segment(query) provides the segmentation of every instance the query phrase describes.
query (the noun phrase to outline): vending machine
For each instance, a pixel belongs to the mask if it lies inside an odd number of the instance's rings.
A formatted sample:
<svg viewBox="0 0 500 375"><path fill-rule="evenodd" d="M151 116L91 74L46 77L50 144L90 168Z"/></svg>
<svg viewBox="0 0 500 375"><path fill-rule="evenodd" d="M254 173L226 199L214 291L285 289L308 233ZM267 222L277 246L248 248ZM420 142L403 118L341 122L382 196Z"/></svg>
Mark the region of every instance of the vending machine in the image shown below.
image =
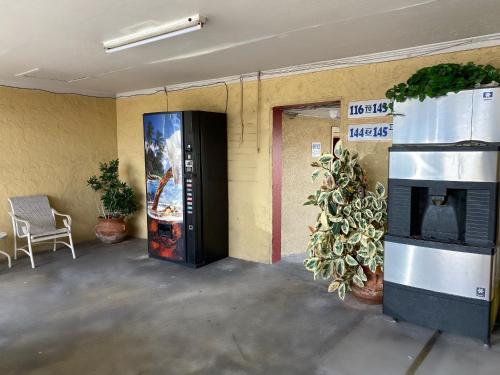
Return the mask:
<svg viewBox="0 0 500 375"><path fill-rule="evenodd" d="M143 115L145 160L148 242L149 256L198 267L228 256L227 134L226 114L220 113L193 111L169 112L148 113Z"/></svg>

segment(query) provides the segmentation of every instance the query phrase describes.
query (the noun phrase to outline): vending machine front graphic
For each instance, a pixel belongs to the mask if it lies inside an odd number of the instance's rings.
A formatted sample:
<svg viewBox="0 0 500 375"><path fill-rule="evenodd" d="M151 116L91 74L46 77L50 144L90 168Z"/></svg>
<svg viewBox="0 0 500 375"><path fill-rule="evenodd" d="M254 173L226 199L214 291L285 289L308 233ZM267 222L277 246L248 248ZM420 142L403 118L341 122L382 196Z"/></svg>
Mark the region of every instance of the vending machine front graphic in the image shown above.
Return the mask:
<svg viewBox="0 0 500 375"><path fill-rule="evenodd" d="M148 253L153 257L178 262L197 267L227 256L227 159L226 118L224 113L191 112L165 112L143 114L147 211L148 243Z"/></svg>

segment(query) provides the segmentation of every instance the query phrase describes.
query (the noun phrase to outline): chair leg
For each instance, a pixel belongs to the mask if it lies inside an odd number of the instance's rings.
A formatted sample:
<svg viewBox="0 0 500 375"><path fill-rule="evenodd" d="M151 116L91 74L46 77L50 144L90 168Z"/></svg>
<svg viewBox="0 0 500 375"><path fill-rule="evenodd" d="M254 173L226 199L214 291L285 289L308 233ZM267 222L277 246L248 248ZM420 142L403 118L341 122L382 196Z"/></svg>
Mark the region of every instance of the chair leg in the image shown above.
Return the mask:
<svg viewBox="0 0 500 375"><path fill-rule="evenodd" d="M12 266L11 259L10 255L6 252L0 250L0 254L5 255L7 259L8 263L8 268L11 268Z"/></svg>
<svg viewBox="0 0 500 375"><path fill-rule="evenodd" d="M68 236L69 238L70 248L72 253L73 259L76 259L76 257L73 243L71 231Z"/></svg>
<svg viewBox="0 0 500 375"><path fill-rule="evenodd" d="M57 243L55 238L53 241L53 251L55 252L57 248Z"/></svg>
<svg viewBox="0 0 500 375"><path fill-rule="evenodd" d="M17 260L17 239L15 231L14 234L14 259Z"/></svg>
<svg viewBox="0 0 500 375"><path fill-rule="evenodd" d="M33 254L32 246L30 237L28 235L28 242L29 256L31 261L31 265L34 270L35 266Z"/></svg>

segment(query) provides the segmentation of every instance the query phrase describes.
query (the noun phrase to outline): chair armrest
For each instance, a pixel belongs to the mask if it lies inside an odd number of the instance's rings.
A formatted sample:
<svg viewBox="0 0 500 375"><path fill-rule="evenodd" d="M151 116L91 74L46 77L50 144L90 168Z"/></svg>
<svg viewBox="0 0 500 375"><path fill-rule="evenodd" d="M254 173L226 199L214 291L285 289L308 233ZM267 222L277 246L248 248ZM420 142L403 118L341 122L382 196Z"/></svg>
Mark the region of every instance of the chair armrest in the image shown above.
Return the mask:
<svg viewBox="0 0 500 375"><path fill-rule="evenodd" d="M16 216L11 212L8 212L8 213L11 217L16 230L16 234L19 236L25 236L30 234L30 224L28 221L21 219ZM24 225L25 229L25 233L19 233L19 229L18 224L20 224Z"/></svg>
<svg viewBox="0 0 500 375"><path fill-rule="evenodd" d="M51 209L54 216L59 216L63 217L63 223L66 228L70 229L72 221L71 216L69 215L60 213L54 209Z"/></svg>

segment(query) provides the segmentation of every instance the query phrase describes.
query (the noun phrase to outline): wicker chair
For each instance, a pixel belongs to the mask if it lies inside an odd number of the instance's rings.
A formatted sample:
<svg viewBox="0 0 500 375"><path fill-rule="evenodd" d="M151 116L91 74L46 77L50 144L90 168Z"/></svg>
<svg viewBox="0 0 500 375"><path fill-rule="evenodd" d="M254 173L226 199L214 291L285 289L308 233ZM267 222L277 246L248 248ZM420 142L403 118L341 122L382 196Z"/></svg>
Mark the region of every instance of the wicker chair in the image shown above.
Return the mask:
<svg viewBox="0 0 500 375"><path fill-rule="evenodd" d="M11 212L8 213L11 216L14 234L14 259L17 259L17 252L21 251L27 254L30 258L32 268L36 268L33 257L32 245L46 243L53 243L53 251L55 251L58 243L67 246L72 252L73 259L76 259L71 232L71 216L59 213L50 207L49 201L47 196L39 195L34 196L14 197L8 199L11 206ZM56 216L63 217L64 228L56 228ZM28 244L19 248L17 244L18 239L26 239ZM68 237L68 243L57 239Z"/></svg>

